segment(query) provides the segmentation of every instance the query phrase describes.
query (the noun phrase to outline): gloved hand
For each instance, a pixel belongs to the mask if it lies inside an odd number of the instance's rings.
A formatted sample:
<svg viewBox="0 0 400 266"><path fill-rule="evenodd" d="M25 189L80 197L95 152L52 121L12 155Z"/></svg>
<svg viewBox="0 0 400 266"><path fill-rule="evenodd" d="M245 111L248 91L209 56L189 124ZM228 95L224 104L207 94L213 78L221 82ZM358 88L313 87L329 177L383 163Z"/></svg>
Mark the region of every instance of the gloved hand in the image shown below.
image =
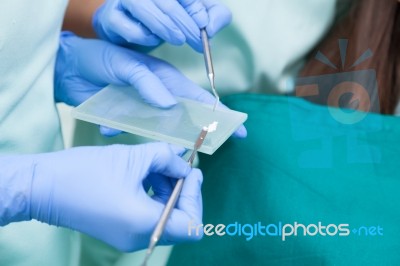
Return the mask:
<svg viewBox="0 0 400 266"><path fill-rule="evenodd" d="M164 207L163 200L168 197L174 179L186 177L181 195L168 223L160 244L169 244L202 238L199 236L188 236L188 223L192 220L199 224L202 218L202 203L200 187L202 182L202 173L197 169L191 169L185 161L177 155L184 150L162 143L153 143L135 146L116 145L112 146L75 148L58 152L43 154L0 157L0 227L12 222L34 219L48 224L70 228L97 238L123 251L132 251L147 247L151 235ZM153 186L155 195L151 199L146 192L143 185L144 181Z"/></svg>
<svg viewBox="0 0 400 266"><path fill-rule="evenodd" d="M215 99L210 93L192 82L183 75L174 67L162 60L99 40L80 38L68 32L63 32L60 41L60 46L57 56L55 76L55 100L74 106L78 105L109 84L122 85L130 85L136 88L145 101L157 107L168 108L177 103L173 95L195 100L210 104L214 103ZM245 137L247 133L243 126L234 135L240 137ZM116 135L119 131L101 129L105 135Z"/></svg>
<svg viewBox="0 0 400 266"><path fill-rule="evenodd" d="M98 36L103 39L118 44L124 44L131 43L146 46L156 46L162 40L175 45L181 45L186 42L197 51L202 51L202 46L200 36L200 29L206 27L209 37L213 37L218 31L231 22L231 14L228 8L216 0L108 0L95 12L93 19L93 26Z"/></svg>

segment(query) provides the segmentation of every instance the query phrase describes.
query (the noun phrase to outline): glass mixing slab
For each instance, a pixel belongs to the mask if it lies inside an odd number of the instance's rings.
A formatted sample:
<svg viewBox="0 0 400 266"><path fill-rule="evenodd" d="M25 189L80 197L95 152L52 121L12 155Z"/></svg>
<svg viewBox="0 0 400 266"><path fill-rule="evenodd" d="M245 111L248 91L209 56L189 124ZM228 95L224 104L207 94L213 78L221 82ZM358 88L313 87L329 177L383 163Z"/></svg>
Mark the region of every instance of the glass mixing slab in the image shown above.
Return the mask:
<svg viewBox="0 0 400 266"><path fill-rule="evenodd" d="M247 114L231 110L226 110L217 107L215 111L211 110L214 106L182 98L177 97L178 104L169 109L163 109L152 106L144 102L134 88L130 87L119 87L111 85L102 90L74 109L72 113L75 118L85 121L117 129L134 134L182 146L187 148L192 149L196 140L200 133L202 128L216 122L217 126L216 131L208 133L202 146L198 151L208 154L213 154L229 137L247 118Z"/></svg>

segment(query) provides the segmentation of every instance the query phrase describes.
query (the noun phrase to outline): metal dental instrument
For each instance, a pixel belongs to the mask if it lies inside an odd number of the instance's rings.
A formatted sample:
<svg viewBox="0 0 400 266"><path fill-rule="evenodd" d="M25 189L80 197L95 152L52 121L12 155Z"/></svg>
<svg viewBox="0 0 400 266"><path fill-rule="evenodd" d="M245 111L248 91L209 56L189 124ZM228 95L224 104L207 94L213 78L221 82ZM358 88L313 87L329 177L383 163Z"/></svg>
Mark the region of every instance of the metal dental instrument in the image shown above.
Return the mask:
<svg viewBox="0 0 400 266"><path fill-rule="evenodd" d="M219 102L219 96L215 88L214 77L215 77L214 72L212 59L210 47L207 33L204 27L202 30L201 28L201 36L203 47L203 51L205 63L208 79L209 79L212 91L216 99L216 101L214 105L213 110L214 111Z"/></svg>
<svg viewBox="0 0 400 266"><path fill-rule="evenodd" d="M146 266L147 262L151 255L163 232L170 215L173 210L177 200L181 192L183 185L184 179L182 178L177 181L177 182L171 195L160 217L160 219L153 232L151 236L149 245L146 254L146 256L141 266ZM191 167L195 158L197 151L201 146L208 132L209 128L204 126L198 137L195 143L194 148L187 162Z"/></svg>

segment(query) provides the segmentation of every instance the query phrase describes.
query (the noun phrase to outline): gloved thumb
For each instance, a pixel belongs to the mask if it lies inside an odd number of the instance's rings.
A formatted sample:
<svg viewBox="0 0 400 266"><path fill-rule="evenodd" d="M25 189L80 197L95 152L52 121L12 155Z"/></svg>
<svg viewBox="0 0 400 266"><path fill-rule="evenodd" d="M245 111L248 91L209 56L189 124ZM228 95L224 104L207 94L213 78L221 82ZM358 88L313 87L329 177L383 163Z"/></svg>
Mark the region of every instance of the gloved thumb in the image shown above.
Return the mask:
<svg viewBox="0 0 400 266"><path fill-rule="evenodd" d="M120 131L122 130L115 129L108 127L100 125L100 131L101 135L102 135L106 137L113 137L118 135L124 132Z"/></svg>
<svg viewBox="0 0 400 266"><path fill-rule="evenodd" d="M232 19L232 15L229 9L224 5L218 1L216 0L205 0L204 4L208 12L209 18L209 22L206 28L209 37L212 37L223 28L227 26L231 21Z"/></svg>
<svg viewBox="0 0 400 266"><path fill-rule="evenodd" d="M176 146L164 143L148 143L150 144L145 144L150 153L153 153L149 170L150 173L159 174L173 178L182 178L187 176L190 172L191 168L186 161L176 154L181 154L184 150L184 148L179 148Z"/></svg>

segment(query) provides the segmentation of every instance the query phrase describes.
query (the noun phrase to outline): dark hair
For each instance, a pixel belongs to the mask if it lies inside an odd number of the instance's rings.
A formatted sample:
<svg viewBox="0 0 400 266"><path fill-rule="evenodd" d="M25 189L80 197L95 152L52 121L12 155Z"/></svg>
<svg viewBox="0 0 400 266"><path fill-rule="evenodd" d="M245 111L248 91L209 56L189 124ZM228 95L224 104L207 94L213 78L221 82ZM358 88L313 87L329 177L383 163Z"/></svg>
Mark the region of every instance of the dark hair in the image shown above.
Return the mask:
<svg viewBox="0 0 400 266"><path fill-rule="evenodd" d="M345 15L338 16L338 18L331 29L312 54L315 55L318 50L325 55L331 62L339 67L339 72L354 71L366 69L374 69L376 72L376 76L378 87L378 92L374 100L379 101L379 108L375 111L385 114L393 114L399 99L400 79L400 18L399 14L400 10L400 5L397 0L359 0L355 1L343 0L339 0L340 5L348 7ZM312 76L337 73L338 71L320 62L312 57L308 61L301 72L299 76ZM343 68L341 64L341 57L338 42L339 39L348 39L347 59ZM352 67L352 65L368 48L374 55L356 66Z"/></svg>

